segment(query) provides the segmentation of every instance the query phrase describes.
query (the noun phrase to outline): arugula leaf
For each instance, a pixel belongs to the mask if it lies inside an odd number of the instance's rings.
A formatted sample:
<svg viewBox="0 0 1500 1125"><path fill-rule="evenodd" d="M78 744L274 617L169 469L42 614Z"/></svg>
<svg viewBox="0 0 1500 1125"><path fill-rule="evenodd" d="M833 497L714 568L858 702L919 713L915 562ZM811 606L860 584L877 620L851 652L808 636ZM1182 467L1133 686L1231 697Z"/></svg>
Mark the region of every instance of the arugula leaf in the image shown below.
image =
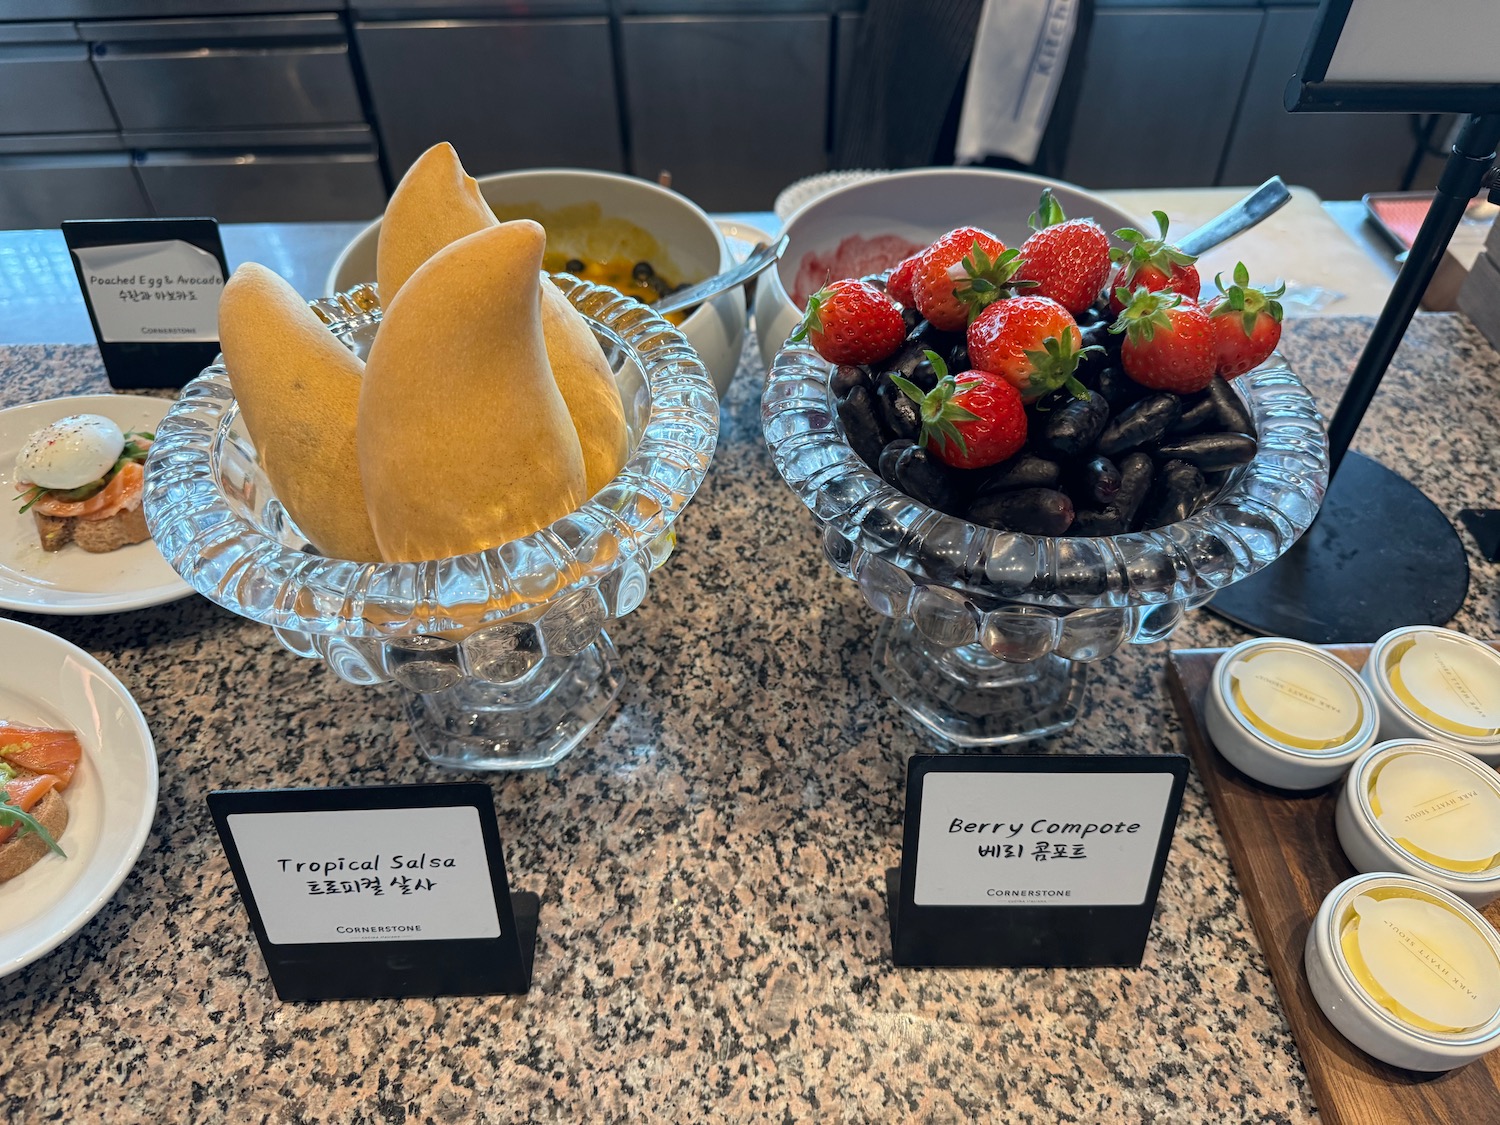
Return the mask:
<svg viewBox="0 0 1500 1125"><path fill-rule="evenodd" d="M7 794L0 798L0 827L7 827L19 825L19 835L29 831L38 835L51 851L66 858L66 854L45 827L27 812L14 804Z"/></svg>

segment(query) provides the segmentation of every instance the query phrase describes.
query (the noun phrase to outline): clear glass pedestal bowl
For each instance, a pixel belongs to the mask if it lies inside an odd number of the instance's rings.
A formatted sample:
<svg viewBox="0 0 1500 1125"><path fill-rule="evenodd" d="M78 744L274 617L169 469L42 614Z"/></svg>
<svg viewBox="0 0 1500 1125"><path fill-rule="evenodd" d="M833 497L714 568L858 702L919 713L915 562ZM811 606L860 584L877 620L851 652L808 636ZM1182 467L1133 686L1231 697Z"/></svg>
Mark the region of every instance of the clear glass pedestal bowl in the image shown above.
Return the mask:
<svg viewBox="0 0 1500 1125"><path fill-rule="evenodd" d="M805 345L787 344L775 357L762 400L762 425L777 471L816 517L826 558L841 575L855 581L866 603L886 617L875 637L871 667L878 682L940 747L993 747L1054 734L1074 724L1084 703L1087 666L1127 643L1154 643L1170 637L1186 612L1278 558L1310 526L1327 488L1327 434L1310 394L1278 357L1232 382L1250 409L1258 437L1257 455L1226 482L1215 499L1188 519L1159 529L1107 537L1039 537L978 526L924 505L888 484L846 444L828 387L832 366Z"/></svg>
<svg viewBox="0 0 1500 1125"><path fill-rule="evenodd" d="M397 683L422 754L435 764L466 770L542 768L564 757L604 715L621 687L621 664L604 626L641 605L651 574L667 560L675 541L672 526L707 474L718 434L719 405L706 369L680 332L648 308L607 288L560 275L553 280L589 321L619 381L633 450L618 476L578 510L525 538L472 554L420 563L359 563L314 554L275 496L240 417L225 368L217 363L188 384L161 424L146 467L145 512L155 543L172 566L200 593L227 609L271 627L283 645L298 656L323 660L336 675L353 684ZM382 314L375 289L367 286L312 304L334 333L357 353L366 353Z"/></svg>

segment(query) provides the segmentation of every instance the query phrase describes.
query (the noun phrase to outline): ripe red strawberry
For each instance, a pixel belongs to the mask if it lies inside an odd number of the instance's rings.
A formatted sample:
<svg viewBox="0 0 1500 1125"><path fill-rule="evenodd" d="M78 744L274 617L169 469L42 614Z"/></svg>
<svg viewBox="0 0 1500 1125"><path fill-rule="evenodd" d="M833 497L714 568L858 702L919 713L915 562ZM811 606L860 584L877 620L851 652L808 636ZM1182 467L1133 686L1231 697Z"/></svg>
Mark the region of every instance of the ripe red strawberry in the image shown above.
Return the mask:
<svg viewBox="0 0 1500 1125"><path fill-rule="evenodd" d="M886 288L890 296L903 306L914 307L913 280L920 252L904 259L893 269L888 278Z"/></svg>
<svg viewBox="0 0 1500 1125"><path fill-rule="evenodd" d="M901 391L918 404L923 422L918 442L928 448L938 459L955 468L972 469L993 465L1012 457L1026 444L1027 418L1019 393L1005 380L989 372L970 370L949 376L945 362L934 352L928 350L925 354L939 378L936 387L928 393L898 374L889 376Z"/></svg>
<svg viewBox="0 0 1500 1125"><path fill-rule="evenodd" d="M893 353L905 339L906 326L900 309L885 292L863 281L847 279L833 282L810 297L804 319L792 336L793 342L807 339L824 359L837 364L863 364L875 362Z"/></svg>
<svg viewBox="0 0 1500 1125"><path fill-rule="evenodd" d="M1011 278L1018 267L1018 251L1007 249L998 238L978 228L962 226L942 236L920 254L913 274L912 287L917 308L935 328L946 331L959 331L986 305L1005 294Z"/></svg>
<svg viewBox="0 0 1500 1125"><path fill-rule="evenodd" d="M1273 289L1250 286L1247 267L1241 262L1234 268L1232 284L1226 289L1219 274L1215 278L1215 285L1221 295L1214 298L1204 306L1214 330L1218 373L1226 379L1231 379L1259 365L1273 352L1281 336L1282 307L1278 299L1286 292L1284 282Z"/></svg>
<svg viewBox="0 0 1500 1125"><path fill-rule="evenodd" d="M1128 297L1128 303L1109 331L1126 334L1121 349L1121 361L1127 375L1144 387L1183 394L1199 391L1207 387L1215 374L1216 362L1214 331L1207 314L1194 303L1175 293L1163 291L1154 292L1141 287ZM1123 302L1127 296L1122 289L1117 295Z"/></svg>
<svg viewBox="0 0 1500 1125"><path fill-rule="evenodd" d="M968 328L967 341L971 366L1000 376L1019 391L1024 402L1031 403L1064 384L1080 396L1085 390L1073 375L1081 356L1100 349L1096 346L1081 348L1081 334L1071 314L1052 298L1026 294L990 304Z"/></svg>
<svg viewBox="0 0 1500 1125"><path fill-rule="evenodd" d="M1151 291L1166 290L1178 293L1192 301L1198 301L1201 283L1198 271L1194 268L1195 256L1187 254L1167 242L1168 217L1164 212L1154 211L1160 231L1159 238L1149 238L1130 227L1115 231L1115 236L1127 244L1125 248L1113 248L1110 252L1111 259L1118 265L1108 285L1112 295L1110 309L1117 314L1124 308L1115 295L1121 287L1132 294L1141 286Z"/></svg>
<svg viewBox="0 0 1500 1125"><path fill-rule="evenodd" d="M1052 298L1072 314L1080 314L1091 306L1098 297L1110 271L1111 261L1109 240L1103 229L1091 219L1066 220L1062 209L1048 188L1043 190L1038 210L1029 219L1033 232L1019 248L1023 265L1016 275L1017 279L1035 283L1029 294Z"/></svg>

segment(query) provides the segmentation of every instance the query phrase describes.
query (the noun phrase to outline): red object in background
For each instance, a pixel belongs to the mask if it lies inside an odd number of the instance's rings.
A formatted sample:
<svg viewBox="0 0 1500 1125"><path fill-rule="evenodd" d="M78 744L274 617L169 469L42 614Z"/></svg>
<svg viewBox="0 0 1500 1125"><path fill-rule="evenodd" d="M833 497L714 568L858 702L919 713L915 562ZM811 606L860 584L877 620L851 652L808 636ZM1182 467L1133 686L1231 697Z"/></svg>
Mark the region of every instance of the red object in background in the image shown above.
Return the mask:
<svg viewBox="0 0 1500 1125"><path fill-rule="evenodd" d="M1366 207L1384 234L1402 249L1409 250L1414 242L1418 231L1429 210L1434 196L1431 192L1414 194L1404 193L1372 193L1363 197Z"/></svg>

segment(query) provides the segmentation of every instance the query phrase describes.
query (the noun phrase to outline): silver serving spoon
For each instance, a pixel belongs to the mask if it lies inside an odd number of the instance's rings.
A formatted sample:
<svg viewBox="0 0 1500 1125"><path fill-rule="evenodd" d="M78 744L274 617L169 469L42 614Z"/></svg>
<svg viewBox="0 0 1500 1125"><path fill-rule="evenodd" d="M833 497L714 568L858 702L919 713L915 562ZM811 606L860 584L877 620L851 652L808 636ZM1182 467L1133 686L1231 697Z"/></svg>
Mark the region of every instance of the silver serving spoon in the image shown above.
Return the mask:
<svg viewBox="0 0 1500 1125"><path fill-rule="evenodd" d="M740 285L753 278L777 262L786 250L789 241L787 235L781 235L774 243L762 246L749 255L734 268L667 295L650 305L653 311L663 315L695 305Z"/></svg>
<svg viewBox="0 0 1500 1125"><path fill-rule="evenodd" d="M1187 254L1198 256L1255 226L1290 201L1291 193L1280 177L1276 176L1268 180L1248 195L1203 225L1175 242L1177 247Z"/></svg>

